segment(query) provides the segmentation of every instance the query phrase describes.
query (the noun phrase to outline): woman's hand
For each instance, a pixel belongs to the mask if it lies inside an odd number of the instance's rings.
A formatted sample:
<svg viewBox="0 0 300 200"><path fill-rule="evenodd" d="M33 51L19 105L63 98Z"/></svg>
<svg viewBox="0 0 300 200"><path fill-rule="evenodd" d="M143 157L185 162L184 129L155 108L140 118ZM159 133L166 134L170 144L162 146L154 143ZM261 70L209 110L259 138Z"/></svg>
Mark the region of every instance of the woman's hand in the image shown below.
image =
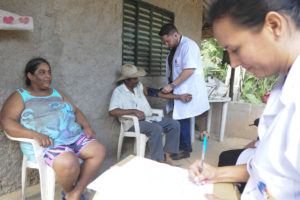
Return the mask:
<svg viewBox="0 0 300 200"><path fill-rule="evenodd" d="M181 101L186 103L191 101L192 99L192 95L190 94L182 94L181 96L180 94L180 99Z"/></svg>
<svg viewBox="0 0 300 200"><path fill-rule="evenodd" d="M87 127L83 129L84 131L85 136L89 139L92 138L96 138L96 134L95 133L92 129L91 127Z"/></svg>
<svg viewBox="0 0 300 200"><path fill-rule="evenodd" d="M196 184L205 183L216 183L215 177L216 178L217 176L217 169L219 168L206 164L205 163L203 169L201 169L201 160L196 160L189 168L189 170L190 180Z"/></svg>
<svg viewBox="0 0 300 200"><path fill-rule="evenodd" d="M213 179L217 177L217 167L214 167L207 164L204 164L203 168L205 168L202 171L201 166L201 160L196 160L189 168L189 170L190 180L196 184L207 183L215 183L217 182ZM208 200L220 200L213 194L205 194L205 198Z"/></svg>
<svg viewBox="0 0 300 200"><path fill-rule="evenodd" d="M44 147L48 147L50 144L52 148L54 144L54 143L52 139L48 136L40 133L35 133L33 137L33 138L40 146Z"/></svg>

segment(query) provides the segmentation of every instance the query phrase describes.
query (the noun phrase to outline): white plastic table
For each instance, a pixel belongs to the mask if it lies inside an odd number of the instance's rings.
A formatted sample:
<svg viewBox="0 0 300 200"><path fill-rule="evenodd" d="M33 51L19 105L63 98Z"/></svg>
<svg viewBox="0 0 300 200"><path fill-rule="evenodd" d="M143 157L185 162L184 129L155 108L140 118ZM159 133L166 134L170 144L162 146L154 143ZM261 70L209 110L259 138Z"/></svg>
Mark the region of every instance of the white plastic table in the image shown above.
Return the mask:
<svg viewBox="0 0 300 200"><path fill-rule="evenodd" d="M232 101L230 97L224 97L222 98L209 99L209 103L211 104L216 103L221 103L222 105L222 113L220 129L219 137L219 141L221 141L222 142L224 138L224 134L226 122L228 106L228 102ZM194 142L195 132L195 117L193 117L190 122L191 130L191 140L192 144ZM207 124L207 132L210 133L211 125L212 109L210 109L209 111L208 109Z"/></svg>

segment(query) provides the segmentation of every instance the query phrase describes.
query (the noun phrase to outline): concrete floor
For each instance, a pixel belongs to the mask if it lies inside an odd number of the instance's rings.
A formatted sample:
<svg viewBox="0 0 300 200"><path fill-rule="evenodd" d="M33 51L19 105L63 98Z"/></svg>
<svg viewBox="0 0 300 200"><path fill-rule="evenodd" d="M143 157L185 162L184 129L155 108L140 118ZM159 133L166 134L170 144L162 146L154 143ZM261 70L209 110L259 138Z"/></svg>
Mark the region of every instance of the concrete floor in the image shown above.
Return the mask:
<svg viewBox="0 0 300 200"><path fill-rule="evenodd" d="M218 157L221 152L225 150L241 148L250 142L250 139L237 138L233 138L225 137L223 142L219 142L213 135L208 141L207 146L206 162L216 166L218 162ZM188 168L195 160L201 157L202 146L202 142L196 138L198 138L199 138L199 132L196 131L196 137L195 141L193 144L193 151L190 158L183 159L178 162L182 165L180 167L184 168ZM39 184L27 188L26 192L27 200L41 200ZM21 190L18 191L14 192L0 197L1 200L21 200ZM60 200L61 196L60 192L63 190L61 188L57 183L56 188L55 200ZM125 152L122 152L122 159L129 155L133 153L131 149L125 147ZM94 192L87 190L84 193L87 200L92 199ZM146 157L149 157L149 151L146 155Z"/></svg>

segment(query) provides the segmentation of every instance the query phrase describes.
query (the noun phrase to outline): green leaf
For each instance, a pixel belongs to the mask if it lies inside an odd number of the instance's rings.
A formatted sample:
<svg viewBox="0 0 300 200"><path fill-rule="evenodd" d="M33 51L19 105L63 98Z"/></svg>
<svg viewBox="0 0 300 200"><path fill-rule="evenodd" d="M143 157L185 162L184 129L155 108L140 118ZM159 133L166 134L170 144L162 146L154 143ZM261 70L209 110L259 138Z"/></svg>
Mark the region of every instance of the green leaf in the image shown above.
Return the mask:
<svg viewBox="0 0 300 200"><path fill-rule="evenodd" d="M255 97L255 95L251 94L246 94L246 96L250 103L256 104L260 104L263 102L261 100Z"/></svg>
<svg viewBox="0 0 300 200"><path fill-rule="evenodd" d="M224 82L226 78L227 71L228 65L222 66L223 53L223 49L218 43L216 39L210 39L208 40L203 40L201 43L201 56L203 64L204 71L205 77L209 76L213 76ZM274 88L278 78L278 75L264 79L260 79L256 78L252 73L246 72L241 90L240 99L246 102L255 103L262 103L259 97L270 91Z"/></svg>

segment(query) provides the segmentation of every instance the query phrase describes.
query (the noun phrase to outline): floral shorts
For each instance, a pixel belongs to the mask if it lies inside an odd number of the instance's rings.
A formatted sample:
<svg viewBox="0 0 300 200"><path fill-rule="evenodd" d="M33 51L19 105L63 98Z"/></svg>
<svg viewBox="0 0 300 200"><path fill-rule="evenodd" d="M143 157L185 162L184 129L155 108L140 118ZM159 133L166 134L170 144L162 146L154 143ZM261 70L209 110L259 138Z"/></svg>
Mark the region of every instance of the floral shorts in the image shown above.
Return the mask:
<svg viewBox="0 0 300 200"><path fill-rule="evenodd" d="M73 152L78 156L83 148L89 143L92 141L97 140L93 138L88 139L85 135L81 135L77 141L71 144L67 145L59 145L52 148L51 148L45 152L44 157L45 163L51 167L52 167L53 163L55 158L59 157L61 155L66 152Z"/></svg>

